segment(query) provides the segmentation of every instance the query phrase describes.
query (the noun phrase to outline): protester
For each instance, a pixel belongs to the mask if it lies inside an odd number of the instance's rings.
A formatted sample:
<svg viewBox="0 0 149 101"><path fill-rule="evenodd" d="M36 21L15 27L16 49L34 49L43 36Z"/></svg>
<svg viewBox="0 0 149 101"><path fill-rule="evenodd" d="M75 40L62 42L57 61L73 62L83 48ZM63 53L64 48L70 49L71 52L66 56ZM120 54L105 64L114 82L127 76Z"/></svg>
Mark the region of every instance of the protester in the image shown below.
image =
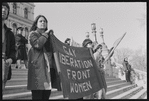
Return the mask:
<svg viewBox="0 0 149 101"><path fill-rule="evenodd" d="M16 41L16 52L17 50L16 54L17 62L16 68L21 69L19 68L23 68L21 66L21 62L23 59L26 69L27 67L27 54L26 45L28 42L28 40L22 35L23 29L22 27L18 27L17 29L17 33L15 37Z"/></svg>
<svg viewBox="0 0 149 101"><path fill-rule="evenodd" d="M95 93L84 97L84 99L94 99L94 97L95 95L97 99L101 99L102 97L102 95L104 95L105 98L105 92L104 87L106 88L106 87L105 83L106 84L105 80L106 79L101 76L102 74L100 68L99 70L99 65L97 65L100 73L100 77L99 75L100 79L100 81L99 81L102 88L102 89ZM97 47L95 48L93 48L93 42L89 39L85 39L82 44L82 46L87 48L91 48L93 52L95 51L94 55L93 53L95 60L96 62L97 60L97 55L98 57L101 53L98 51L97 52L98 48ZM99 52L100 54L97 53ZM94 46L95 47L95 43ZM99 64L99 63L98 62L98 64ZM103 90L104 90L104 91L103 92ZM104 94L103 94L103 93L104 93Z"/></svg>
<svg viewBox="0 0 149 101"><path fill-rule="evenodd" d="M92 49L92 41L89 39L85 39L82 44L83 47L90 48ZM90 94L90 95L83 97L83 99L93 99L93 94Z"/></svg>
<svg viewBox="0 0 149 101"><path fill-rule="evenodd" d="M130 78L131 66L128 61L128 59L129 58L125 57L123 63L122 63L125 71L126 81L129 82L130 82Z"/></svg>
<svg viewBox="0 0 149 101"><path fill-rule="evenodd" d="M102 45L100 44L96 44L93 49L94 55L93 53L96 62L97 64L98 69L101 74L103 84L104 88L103 86L102 90L100 90L94 94L94 99L106 99L107 83L106 85L105 77L104 64L103 65L104 59L104 58L101 53L102 53Z"/></svg>
<svg viewBox="0 0 149 101"><path fill-rule="evenodd" d="M29 42L30 40L31 47L28 54L28 78L27 89L32 91L32 99L44 99L48 100L51 94L51 90L52 88L51 86L53 77L51 77L52 72L51 72L50 68L52 68L51 65L52 61L51 59L52 53L49 52L50 48L48 45L50 41L48 40L50 36L50 32L54 33L53 32L52 30L48 31L47 27L48 23L48 22L45 16L41 15L38 15L33 23L33 24L30 30L30 35ZM54 80L56 79L55 77Z"/></svg>
<svg viewBox="0 0 149 101"><path fill-rule="evenodd" d="M68 38L65 40L65 44L69 45L70 47L70 40L72 39Z"/></svg>
<svg viewBox="0 0 149 101"><path fill-rule="evenodd" d="M82 44L83 47L92 48L93 48L92 44L93 42L89 39L85 39Z"/></svg>
<svg viewBox="0 0 149 101"><path fill-rule="evenodd" d="M9 15L10 8L8 4L9 3L3 2L2 5L2 94L3 92L4 91L7 80L10 80L11 78L11 64L16 62L16 58L15 56L16 52L15 47L15 38L13 33L10 28L7 27L5 23L5 22L7 19Z"/></svg>

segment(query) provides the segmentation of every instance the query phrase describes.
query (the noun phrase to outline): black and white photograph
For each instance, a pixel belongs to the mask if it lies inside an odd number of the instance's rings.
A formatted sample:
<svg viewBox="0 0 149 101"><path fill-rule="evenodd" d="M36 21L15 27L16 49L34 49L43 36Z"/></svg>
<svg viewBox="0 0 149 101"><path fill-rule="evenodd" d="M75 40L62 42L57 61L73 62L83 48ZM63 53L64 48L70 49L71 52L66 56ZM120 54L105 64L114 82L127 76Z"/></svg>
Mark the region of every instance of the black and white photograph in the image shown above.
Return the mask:
<svg viewBox="0 0 149 101"><path fill-rule="evenodd" d="M75 100L98 99L147 99L147 25L147 2L102 2L97 2L2 2L2 99L5 100L64 100L77 99Z"/></svg>

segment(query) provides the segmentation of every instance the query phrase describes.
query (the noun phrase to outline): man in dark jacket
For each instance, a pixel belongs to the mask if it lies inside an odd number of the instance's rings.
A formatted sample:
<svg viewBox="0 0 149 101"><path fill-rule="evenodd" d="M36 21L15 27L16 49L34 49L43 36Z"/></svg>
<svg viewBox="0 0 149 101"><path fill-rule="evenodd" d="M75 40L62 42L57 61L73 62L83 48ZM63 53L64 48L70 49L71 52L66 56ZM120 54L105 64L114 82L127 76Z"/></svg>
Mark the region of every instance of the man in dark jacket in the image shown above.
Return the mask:
<svg viewBox="0 0 149 101"><path fill-rule="evenodd" d="M126 79L127 82L130 82L130 78L131 66L128 61L128 58L127 57L125 58L124 59L123 63L122 63L125 71Z"/></svg>
<svg viewBox="0 0 149 101"><path fill-rule="evenodd" d="M11 71L11 64L16 62L15 53L16 53L15 46L15 38L13 33L10 28L7 27L5 23L6 19L7 20L9 13L10 9L8 3L5 2L5 4L3 1L2 6L2 87L4 91L7 80L11 78L11 75L12 74L8 74L12 72ZM8 75L10 76L8 78Z"/></svg>
<svg viewBox="0 0 149 101"><path fill-rule="evenodd" d="M22 27L18 27L17 29L17 33L15 37L16 41L15 39L16 43L16 49L17 53L16 51L17 64L16 68L19 67L17 68L21 68L21 62L23 59L26 69L27 67L27 63L28 65L27 60L27 54L26 45L28 42L28 40L22 35L23 29Z"/></svg>

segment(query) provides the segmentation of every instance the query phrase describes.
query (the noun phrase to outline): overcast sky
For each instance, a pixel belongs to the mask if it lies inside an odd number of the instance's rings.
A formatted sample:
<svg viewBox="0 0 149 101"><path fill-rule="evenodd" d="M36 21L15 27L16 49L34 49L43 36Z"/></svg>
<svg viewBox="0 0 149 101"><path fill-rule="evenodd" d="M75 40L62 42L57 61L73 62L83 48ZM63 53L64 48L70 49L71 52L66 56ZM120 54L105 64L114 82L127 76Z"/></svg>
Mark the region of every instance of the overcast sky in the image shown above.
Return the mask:
<svg viewBox="0 0 149 101"><path fill-rule="evenodd" d="M61 3L47 2L42 3L38 2L39 3L35 3L34 17L35 17L40 14L44 15L48 20L48 27L49 29L53 29L55 35L60 41L64 42L65 39L69 37L69 38L73 37L73 39L77 42L82 44L82 43L85 38L86 32L89 32L91 35L91 23L96 23L97 39L100 44L101 42L101 38L99 32L99 27L103 28L104 34L104 38L105 42L109 49L110 48L111 48L115 40L122 36L126 31L127 33L126 35L117 48L129 48L135 50L141 47L146 48L147 40L146 42L147 37L146 24L146 3L144 2L98 2L94 3L86 2L63 2Z"/></svg>

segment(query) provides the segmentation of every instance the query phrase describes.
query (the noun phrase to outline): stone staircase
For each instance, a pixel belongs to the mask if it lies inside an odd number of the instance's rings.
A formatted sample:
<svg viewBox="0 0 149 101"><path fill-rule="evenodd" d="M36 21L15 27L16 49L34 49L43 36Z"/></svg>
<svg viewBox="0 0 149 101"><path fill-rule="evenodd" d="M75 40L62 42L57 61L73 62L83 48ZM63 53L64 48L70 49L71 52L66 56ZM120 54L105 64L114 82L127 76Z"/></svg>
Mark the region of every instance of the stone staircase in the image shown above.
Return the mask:
<svg viewBox="0 0 149 101"><path fill-rule="evenodd" d="M119 78L111 77L106 76L106 80L108 88L107 91L106 96L107 94L107 99L147 99L147 89L143 88L143 86L137 86L137 84L131 84L127 82L124 80L120 80ZM31 93L28 89L27 91L27 69L12 69L12 76L11 80L8 81L6 85L6 88L3 94L3 99L31 99ZM52 89L52 93L50 97L50 99L64 99L63 96L62 91L57 91L56 89Z"/></svg>

